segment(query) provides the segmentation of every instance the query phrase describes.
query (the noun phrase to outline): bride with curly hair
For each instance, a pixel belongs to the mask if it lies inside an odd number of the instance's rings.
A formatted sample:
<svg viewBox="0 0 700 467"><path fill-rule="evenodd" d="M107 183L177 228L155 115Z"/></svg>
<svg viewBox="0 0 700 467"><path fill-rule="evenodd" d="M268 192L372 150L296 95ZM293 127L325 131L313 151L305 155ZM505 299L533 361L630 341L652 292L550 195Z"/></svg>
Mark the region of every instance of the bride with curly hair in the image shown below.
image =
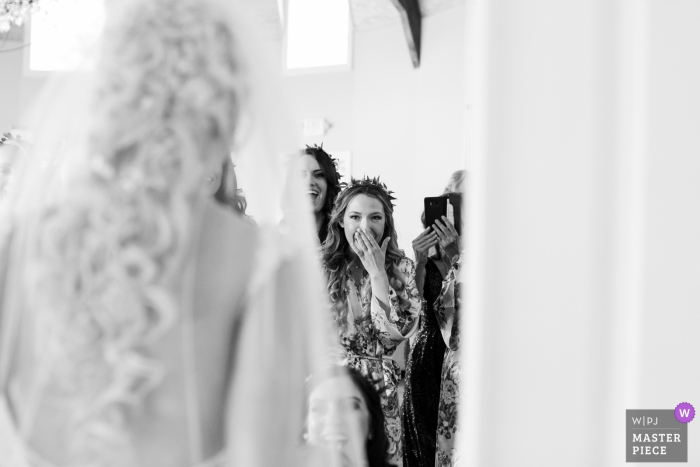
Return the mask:
<svg viewBox="0 0 700 467"><path fill-rule="evenodd" d="M392 196L384 184L377 179L366 178L361 180L354 180L337 198L328 227L328 236L322 246L323 265L339 340L343 350L341 356L345 364L359 371L371 380L378 381L386 430L390 444L388 461L394 465L402 465L402 437L397 388L400 377L399 367L391 357L398 345L415 331L422 303L415 285L415 265L398 247L397 236L394 226Z"/></svg>
<svg viewBox="0 0 700 467"><path fill-rule="evenodd" d="M267 75L256 68L259 51L239 14L227 0L108 1L107 22L92 67L57 78L37 104L37 121L29 126L36 137L30 156L20 160L8 211L0 222L9 232L0 243L0 466L156 467L300 465L305 378L323 365L325 308L320 270L314 263L313 226L301 180L286 182L280 155L295 142L283 136L293 125L276 125L280 105L266 87ZM215 201L215 195L233 147L249 177L249 199L256 201L256 227ZM276 213L284 197L289 233L278 232Z"/></svg>

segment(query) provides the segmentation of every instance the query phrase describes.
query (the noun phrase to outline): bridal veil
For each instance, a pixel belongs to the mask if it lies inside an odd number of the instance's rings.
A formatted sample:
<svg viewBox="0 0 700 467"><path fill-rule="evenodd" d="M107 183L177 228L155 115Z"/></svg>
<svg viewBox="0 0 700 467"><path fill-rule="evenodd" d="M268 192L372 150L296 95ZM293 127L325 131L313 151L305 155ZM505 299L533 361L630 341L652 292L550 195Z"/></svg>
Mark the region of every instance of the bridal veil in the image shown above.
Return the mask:
<svg viewBox="0 0 700 467"><path fill-rule="evenodd" d="M197 245L201 239L211 171L222 165L217 155L231 150L257 224L257 245L248 278L245 311L236 330L226 407L226 455L220 466L302 466L309 462L302 445L306 378L325 365L331 338L309 203L293 167L285 163L283 155L300 146L294 125L286 118L284 101L253 25L234 0L113 0L107 1L103 37L86 54L83 69L53 77L25 120L32 146L16 170L14 189L0 211L0 466L49 465L32 452L31 439L37 435L37 422L53 409L46 402L58 393L72 409L74 431L62 434L77 448L76 460L63 465L139 466L129 449L129 413L162 384L170 369L151 355L149 348L178 326L182 330L184 354L191 350L191 329L198 313L192 301ZM197 407L188 408L189 466L203 461ZM183 391L186 405L199 384L192 372ZM18 388L21 411L8 402L13 389ZM277 226L281 215L286 219L283 231Z"/></svg>

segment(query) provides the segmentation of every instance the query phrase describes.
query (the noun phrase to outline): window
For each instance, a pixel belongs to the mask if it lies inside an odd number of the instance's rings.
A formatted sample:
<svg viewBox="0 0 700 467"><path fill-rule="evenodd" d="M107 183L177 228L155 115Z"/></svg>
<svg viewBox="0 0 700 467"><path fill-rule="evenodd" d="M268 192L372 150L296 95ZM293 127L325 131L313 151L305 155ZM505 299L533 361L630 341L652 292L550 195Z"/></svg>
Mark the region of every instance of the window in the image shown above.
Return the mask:
<svg viewBox="0 0 700 467"><path fill-rule="evenodd" d="M336 69L350 69L351 29L350 13L348 0L289 0L286 30L286 70Z"/></svg>
<svg viewBox="0 0 700 467"><path fill-rule="evenodd" d="M28 40L30 44L28 50L28 71L33 72L40 72L73 70L84 64L84 53L89 50L88 47L94 46L103 26L104 18L104 8L102 2L95 0L67 0L69 1L51 2L47 1L42 3L42 8L39 12L32 14Z"/></svg>

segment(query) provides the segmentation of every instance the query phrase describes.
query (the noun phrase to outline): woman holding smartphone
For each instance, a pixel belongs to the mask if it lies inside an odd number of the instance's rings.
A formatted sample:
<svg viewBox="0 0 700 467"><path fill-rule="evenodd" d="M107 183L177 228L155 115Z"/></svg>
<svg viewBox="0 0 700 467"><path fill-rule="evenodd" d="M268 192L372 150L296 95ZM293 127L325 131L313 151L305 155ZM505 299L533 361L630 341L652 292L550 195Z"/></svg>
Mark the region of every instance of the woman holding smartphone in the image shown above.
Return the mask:
<svg viewBox="0 0 700 467"><path fill-rule="evenodd" d="M412 242L416 261L416 274L417 286L425 305L422 312L420 327L408 357L406 365L403 422L405 444L404 465L408 467L434 467L436 462L436 448L438 444L438 414L441 403L441 388L443 381L443 367L449 339L444 339L447 322L440 314L440 301L445 283L452 271L453 261L459 257L460 251L459 235L454 225L446 216L436 219L434 224L426 226L424 214L423 219L425 230ZM455 193L445 193L443 197L454 199ZM435 248L436 254L429 256L430 249Z"/></svg>

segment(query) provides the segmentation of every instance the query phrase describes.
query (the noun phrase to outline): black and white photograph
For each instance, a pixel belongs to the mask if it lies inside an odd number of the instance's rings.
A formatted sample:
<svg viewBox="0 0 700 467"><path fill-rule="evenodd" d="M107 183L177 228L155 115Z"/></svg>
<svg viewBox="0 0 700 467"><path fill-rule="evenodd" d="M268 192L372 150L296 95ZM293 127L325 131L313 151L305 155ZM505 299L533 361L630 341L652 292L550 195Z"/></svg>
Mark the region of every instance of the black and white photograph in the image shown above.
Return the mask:
<svg viewBox="0 0 700 467"><path fill-rule="evenodd" d="M621 467L640 463L700 465L700 432L695 421L700 393L700 1L687 0L0 0L0 467L505 467L518 466Z"/></svg>

